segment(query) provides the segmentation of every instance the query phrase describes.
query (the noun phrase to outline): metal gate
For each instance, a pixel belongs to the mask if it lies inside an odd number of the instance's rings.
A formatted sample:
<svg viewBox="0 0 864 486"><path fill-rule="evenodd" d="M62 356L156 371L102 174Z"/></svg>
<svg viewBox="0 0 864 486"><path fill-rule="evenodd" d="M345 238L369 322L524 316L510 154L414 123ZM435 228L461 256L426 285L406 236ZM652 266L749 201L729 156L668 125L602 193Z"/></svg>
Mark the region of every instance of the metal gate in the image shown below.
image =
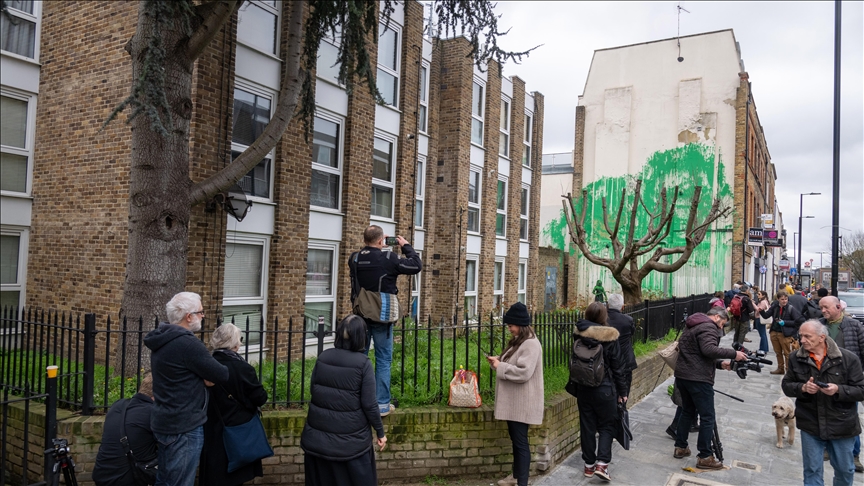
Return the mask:
<svg viewBox="0 0 864 486"><path fill-rule="evenodd" d="M44 450L51 448L56 437L57 427L56 415L57 397L57 366L49 366L48 375L46 382L46 394L32 395L28 386L23 391L23 396L10 396L8 387L4 387L0 407L2 415L2 426L0 426L0 460L2 464L0 468L0 485L44 486L50 481L53 473L53 462L50 462ZM45 428L45 448L35 451L38 456L40 452L45 457L41 470L43 480L34 483L30 482L30 478L37 478L41 475L30 470L31 445L30 440L31 431L30 414L31 403L35 400L44 400L46 405ZM12 445L9 439L10 404L23 403L23 438L20 451L11 452Z"/></svg>

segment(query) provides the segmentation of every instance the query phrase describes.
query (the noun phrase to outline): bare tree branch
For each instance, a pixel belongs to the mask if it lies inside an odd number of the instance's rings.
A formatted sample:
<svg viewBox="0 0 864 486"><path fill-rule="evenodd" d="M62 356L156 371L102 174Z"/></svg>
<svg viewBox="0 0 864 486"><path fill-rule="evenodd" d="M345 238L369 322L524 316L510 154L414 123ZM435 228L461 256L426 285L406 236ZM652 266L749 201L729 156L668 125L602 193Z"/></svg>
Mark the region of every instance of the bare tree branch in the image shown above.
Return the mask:
<svg viewBox="0 0 864 486"><path fill-rule="evenodd" d="M202 20L190 37L185 50L185 57L190 64L194 62L200 55L231 17L234 12L241 6L243 0L219 0L221 1L205 3L194 7L196 13Z"/></svg>
<svg viewBox="0 0 864 486"><path fill-rule="evenodd" d="M571 239L579 248L588 260L592 263L612 269L612 260L606 259L593 254L588 247L585 236L584 221L586 213L587 199L587 191L583 190L582 199L582 208L578 223L575 216L575 207L573 204L572 196L568 193L565 197L566 201L562 201Z"/></svg>

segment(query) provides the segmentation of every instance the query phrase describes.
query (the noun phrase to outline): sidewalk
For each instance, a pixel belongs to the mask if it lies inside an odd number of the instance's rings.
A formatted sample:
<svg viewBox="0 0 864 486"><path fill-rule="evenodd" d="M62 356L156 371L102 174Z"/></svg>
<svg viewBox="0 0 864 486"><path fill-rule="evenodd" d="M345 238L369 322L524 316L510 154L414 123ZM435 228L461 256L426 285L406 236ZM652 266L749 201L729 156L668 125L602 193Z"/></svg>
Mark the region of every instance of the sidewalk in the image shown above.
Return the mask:
<svg viewBox="0 0 864 486"><path fill-rule="evenodd" d="M650 394L630 410L630 424L634 437L629 451L623 450L617 442L613 443L612 462L608 468L614 485L650 486L744 485L773 486L800 485L803 481L799 430L792 446L784 443L784 449L775 448L776 437L774 420L771 414L771 405L782 393L780 386L781 376L768 374L776 368L776 360L772 349L765 358L774 361L775 365L766 365L761 373L749 372L744 381L734 373L718 369L715 381L715 389L744 399L743 403L715 393L715 407L724 455L724 464L731 469L698 473L683 472L682 467L695 466L696 458L695 449L696 433L690 434L690 447L695 453L690 457L679 460L672 457L675 442L664 432L675 414L675 407L667 394L667 386L673 383L673 378L664 381ZM584 478L581 451L577 450L549 474L532 479L535 486L594 485L607 483L600 478ZM758 349L759 339L757 332L751 331L747 337L753 341L747 344L748 349ZM825 462L825 484L832 484L833 472L829 463ZM731 348L732 338L731 334L721 339L721 346ZM864 475L856 472L855 479L864 485Z"/></svg>

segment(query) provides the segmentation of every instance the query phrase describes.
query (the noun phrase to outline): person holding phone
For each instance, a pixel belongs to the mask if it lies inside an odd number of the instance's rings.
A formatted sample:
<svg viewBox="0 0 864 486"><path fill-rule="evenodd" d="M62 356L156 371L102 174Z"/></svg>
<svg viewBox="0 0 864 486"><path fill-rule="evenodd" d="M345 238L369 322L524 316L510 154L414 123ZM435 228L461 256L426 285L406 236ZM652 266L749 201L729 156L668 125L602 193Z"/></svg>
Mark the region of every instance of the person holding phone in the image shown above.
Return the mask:
<svg viewBox="0 0 864 486"><path fill-rule="evenodd" d="M348 262L351 282L351 301L353 306L362 287L366 291L398 295L397 279L399 275L415 275L423 269L420 257L408 242L401 236L390 237L390 241L399 246L405 258L400 258L395 251L383 251L388 242L386 236L381 226L371 225L364 231L364 248L350 255ZM368 329L365 352L369 353L370 345L374 340L375 352L375 367L376 397L381 417L390 414L395 408L391 402L390 383L390 371L392 359L392 322L380 322L371 318L364 316Z"/></svg>

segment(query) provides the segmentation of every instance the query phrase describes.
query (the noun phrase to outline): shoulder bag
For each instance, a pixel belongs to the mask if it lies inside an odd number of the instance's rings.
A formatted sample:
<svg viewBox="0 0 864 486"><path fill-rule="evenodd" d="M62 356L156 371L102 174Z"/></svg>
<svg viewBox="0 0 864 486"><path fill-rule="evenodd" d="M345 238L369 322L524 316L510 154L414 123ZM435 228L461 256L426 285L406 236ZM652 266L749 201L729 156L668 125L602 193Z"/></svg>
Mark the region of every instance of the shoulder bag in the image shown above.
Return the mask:
<svg viewBox="0 0 864 486"><path fill-rule="evenodd" d="M119 405L122 407L121 432L122 436L120 440L129 463L135 482L139 486L155 485L158 468L158 459L156 458L148 462L138 462L135 458L131 447L129 443L125 428L126 420L126 414L128 406L132 399L124 399L124 402Z"/></svg>
<svg viewBox="0 0 864 486"><path fill-rule="evenodd" d="M258 460L273 456L274 452L269 443L260 416L259 409L248 422L234 426L226 426L218 404L214 404L223 424L223 441L228 461L227 472L231 473ZM240 403L222 387L230 400Z"/></svg>
<svg viewBox="0 0 864 486"><path fill-rule="evenodd" d="M381 292L381 280L383 276L379 280L379 292L369 291L361 286L357 277L357 265L359 252L356 252L351 256L355 264L354 273L354 279L358 288L358 292L354 300L352 312L355 314L373 321L388 324L398 321L400 316L399 302L396 295L387 293Z"/></svg>

